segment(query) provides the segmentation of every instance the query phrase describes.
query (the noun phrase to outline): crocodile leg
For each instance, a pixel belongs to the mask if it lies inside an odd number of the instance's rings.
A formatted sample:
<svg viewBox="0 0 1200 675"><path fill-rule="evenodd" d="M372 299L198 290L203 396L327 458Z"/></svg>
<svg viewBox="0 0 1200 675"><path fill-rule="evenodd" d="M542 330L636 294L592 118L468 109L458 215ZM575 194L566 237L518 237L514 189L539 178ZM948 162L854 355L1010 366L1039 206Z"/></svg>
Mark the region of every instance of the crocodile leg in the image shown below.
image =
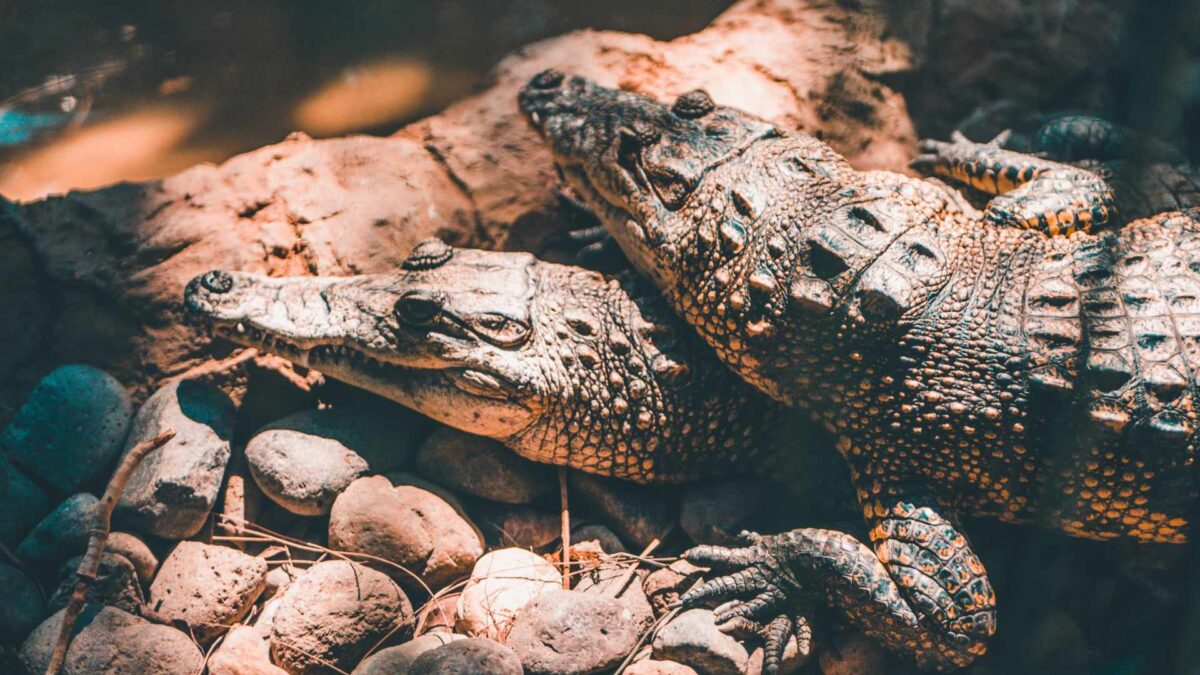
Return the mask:
<svg viewBox="0 0 1200 675"><path fill-rule="evenodd" d="M823 593L830 605L841 609L852 623L893 651L911 656L921 667L945 671L963 667L984 653L995 628L994 594L983 567L962 534L932 508L899 501L873 520L871 539L874 551L847 533L808 527L773 536L747 535L747 547L698 546L683 554L690 562L727 572L688 592L680 601L687 607L712 599L736 599L720 608L716 619L722 624L742 617L781 629L787 616L787 627L807 625L806 616L792 616L816 593ZM775 639L771 646L781 650L781 640Z"/></svg>
<svg viewBox="0 0 1200 675"><path fill-rule="evenodd" d="M1106 182L1094 172L1040 157L1005 150L996 142L985 144L971 142L960 134L955 134L951 143L932 140L921 141L921 154L909 164L914 169L962 183L995 196L988 204L983 217L998 225L1040 230L1051 235L1068 234L1077 230L1087 231L1108 224L1115 214L1113 194Z"/></svg>

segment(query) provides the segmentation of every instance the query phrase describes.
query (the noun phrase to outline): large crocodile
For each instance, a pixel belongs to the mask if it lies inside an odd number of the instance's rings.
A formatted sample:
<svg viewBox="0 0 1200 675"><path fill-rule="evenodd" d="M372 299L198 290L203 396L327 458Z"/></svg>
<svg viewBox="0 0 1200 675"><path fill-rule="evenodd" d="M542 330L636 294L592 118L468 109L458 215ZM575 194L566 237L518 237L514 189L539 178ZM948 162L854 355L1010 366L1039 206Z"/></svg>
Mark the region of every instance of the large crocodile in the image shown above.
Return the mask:
<svg viewBox="0 0 1200 675"><path fill-rule="evenodd" d="M563 177L595 212L635 266L653 280L680 314L740 376L778 401L806 409L838 438L870 531L870 547L842 532L805 528L770 537L748 534L741 548L699 547L685 555L726 574L685 595L684 604L727 598L719 620L764 625L771 649L779 650L788 631L805 629L807 609L818 600L834 604L871 636L927 668L951 671L984 654L996 627L995 597L985 569L956 523L967 514L1045 525L1079 537L1183 543L1197 492L1197 376L1200 366L1200 211L1184 209L1121 225L1118 200L1097 172L966 141L927 144L917 165L995 195L981 211L943 183L876 171L859 172L821 141L714 102L703 90L686 93L669 105L549 70L536 76L520 94L520 105L551 148Z"/></svg>
<svg viewBox="0 0 1200 675"><path fill-rule="evenodd" d="M238 344L260 348L394 400L454 427L498 439L527 458L640 482L675 482L754 469L778 407L720 365L698 338L676 319L652 288L633 275L610 279L586 270L541 262L527 254L455 249L435 238L419 244L396 273L347 277L273 277L216 270L194 279L185 290L185 306L217 335Z"/></svg>

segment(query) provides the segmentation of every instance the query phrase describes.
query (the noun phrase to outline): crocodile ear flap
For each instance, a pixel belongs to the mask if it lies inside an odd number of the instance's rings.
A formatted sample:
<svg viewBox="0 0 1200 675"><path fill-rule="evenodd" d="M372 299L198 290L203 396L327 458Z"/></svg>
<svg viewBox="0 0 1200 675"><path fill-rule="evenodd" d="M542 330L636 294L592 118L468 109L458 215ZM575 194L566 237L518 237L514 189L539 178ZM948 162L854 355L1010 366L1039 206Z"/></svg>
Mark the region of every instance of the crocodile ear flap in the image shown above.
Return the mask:
<svg viewBox="0 0 1200 675"><path fill-rule="evenodd" d="M403 268L407 270L417 271L431 269L438 267L450 260L453 255L453 248L437 237L423 240L416 245L402 264Z"/></svg>

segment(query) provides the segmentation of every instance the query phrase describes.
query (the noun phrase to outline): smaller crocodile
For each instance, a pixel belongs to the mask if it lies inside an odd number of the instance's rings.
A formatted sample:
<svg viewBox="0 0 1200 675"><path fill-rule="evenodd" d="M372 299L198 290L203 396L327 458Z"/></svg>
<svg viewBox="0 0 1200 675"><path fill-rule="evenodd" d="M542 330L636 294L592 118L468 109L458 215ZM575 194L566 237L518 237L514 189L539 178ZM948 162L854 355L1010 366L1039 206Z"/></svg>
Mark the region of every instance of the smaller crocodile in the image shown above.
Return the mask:
<svg viewBox="0 0 1200 675"><path fill-rule="evenodd" d="M675 318L654 290L635 277L610 278L578 268L541 262L528 254L456 249L434 238L418 244L397 273L364 276L279 278L215 270L194 279L185 290L185 306L218 336L241 345L257 347L395 401L464 431L495 438L529 459L641 482L676 482L755 468L777 407L722 366L696 336Z"/></svg>

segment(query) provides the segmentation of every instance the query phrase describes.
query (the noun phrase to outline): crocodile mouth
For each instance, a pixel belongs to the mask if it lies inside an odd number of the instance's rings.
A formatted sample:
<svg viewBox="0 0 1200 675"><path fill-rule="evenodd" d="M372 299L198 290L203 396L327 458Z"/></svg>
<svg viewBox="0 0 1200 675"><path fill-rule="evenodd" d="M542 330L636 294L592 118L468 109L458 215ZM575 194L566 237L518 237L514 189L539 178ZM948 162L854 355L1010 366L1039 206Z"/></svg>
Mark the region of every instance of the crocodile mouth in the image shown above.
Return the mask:
<svg viewBox="0 0 1200 675"><path fill-rule="evenodd" d="M481 369L472 365L448 363L440 367L420 367L402 364L376 357L354 346L342 343L324 343L307 347L273 333L261 330L241 321L230 324L216 324L211 327L211 335L243 347L253 348L285 358L292 362L326 373L332 377L371 389L373 383L402 383L406 381L420 381L427 386L439 382L474 397L530 408L517 394L517 387L501 374Z"/></svg>

